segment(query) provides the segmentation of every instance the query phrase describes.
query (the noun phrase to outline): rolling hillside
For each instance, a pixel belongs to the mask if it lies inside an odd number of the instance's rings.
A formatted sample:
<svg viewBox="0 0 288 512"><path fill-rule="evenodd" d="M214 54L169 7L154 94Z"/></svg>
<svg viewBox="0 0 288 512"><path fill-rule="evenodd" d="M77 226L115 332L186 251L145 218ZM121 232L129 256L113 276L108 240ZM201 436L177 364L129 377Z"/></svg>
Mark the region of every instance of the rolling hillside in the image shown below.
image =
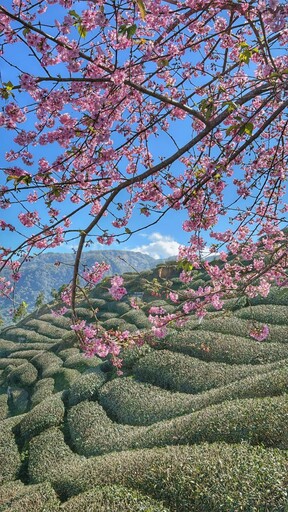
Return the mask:
<svg viewBox="0 0 288 512"><path fill-rule="evenodd" d="M273 289L265 300L254 299L249 306L232 301L227 302L224 314L211 311L201 324L191 320L184 329L171 329L165 340L125 352L123 356L123 377L118 377L109 361L84 358L77 348L74 335L69 328L69 313L62 317L52 317L48 304L15 326L4 329L0 337L0 511L131 512L287 512L288 420L288 289ZM159 274L159 268L139 274L124 274L125 284L130 296L141 296L145 310L131 310L128 300L115 303L107 293L105 281L93 290L90 301L99 310L99 319L105 328L146 329L149 323L145 314L152 305L169 305L165 300L151 295L151 283ZM249 336L251 321L269 323L270 335L265 342L254 341ZM175 290L181 286L175 267L168 277ZM90 313L83 301L78 308L79 318L89 318ZM199 274L198 282L206 278Z"/></svg>
<svg viewBox="0 0 288 512"><path fill-rule="evenodd" d="M71 281L73 273L73 264L75 256L73 253L49 253L44 253L25 263L21 270L21 280L15 284L15 303L19 305L22 301L26 302L30 311L35 310L35 303L39 294L44 293L44 302L48 302L52 299L51 292L58 289L63 285L67 284ZM87 251L83 253L82 264L84 266L90 267L96 262L105 262L110 265L111 269L110 274L121 274L125 272L140 271L151 268L156 265L156 260L145 254L129 251L123 251L108 250L104 251ZM0 305L1 316L7 323L10 319L8 314L11 307L11 301L0 298ZM9 277L9 272L4 270L1 274L5 277Z"/></svg>

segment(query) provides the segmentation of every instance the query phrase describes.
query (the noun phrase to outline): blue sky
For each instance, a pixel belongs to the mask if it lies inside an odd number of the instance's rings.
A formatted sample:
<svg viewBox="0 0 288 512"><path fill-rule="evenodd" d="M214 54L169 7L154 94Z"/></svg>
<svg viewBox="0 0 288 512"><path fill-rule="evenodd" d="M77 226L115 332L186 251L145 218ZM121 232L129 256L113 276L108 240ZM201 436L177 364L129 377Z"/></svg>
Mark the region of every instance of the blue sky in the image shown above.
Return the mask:
<svg viewBox="0 0 288 512"><path fill-rule="evenodd" d="M188 243L190 235L181 229L182 224L187 218L187 213L179 211L170 211L158 223L135 234L121 244L115 243L107 249L137 250L157 258L173 257L177 252L179 244L184 245ZM187 117L185 121L178 121L170 125L170 133L181 147L189 139L191 132L191 120ZM159 161L159 157L164 154L167 156L174 152L175 148L168 135L162 134L159 138L154 140L151 145L155 158L155 162ZM32 234L32 230L27 231L17 220L17 216L20 210L16 205L6 210L1 210L0 215L5 221L16 225L23 234ZM0 59L1 78L3 82L15 82L20 71L15 67L11 67ZM56 144L43 147L39 146L33 150L37 157L46 156L51 162L60 151L58 146ZM9 150L13 144L12 140L14 135L10 132L5 132L2 136L2 145L0 153L0 166L4 167L7 163L4 158L5 152ZM9 236L9 246L15 246L24 239L19 234L0 231L0 244L7 245L7 236ZM13 64L21 68L23 63L27 62L27 54L19 52L12 46L6 57L13 59ZM134 230L145 226L146 219L136 208L128 229ZM76 229L83 229L91 219L86 212L79 214L72 226ZM76 246L76 240L68 240L68 244L54 249L56 251L72 251ZM54 204L61 209L61 215L67 214L71 208L71 202ZM225 194L225 199L228 203L235 198L235 192L231 187L227 187ZM60 14L62 10L59 6L52 8L53 15L51 21L55 18L62 18ZM229 227L229 219L220 219L218 228L223 230ZM88 249L105 249L107 247L94 242ZM19 97L19 101L24 105L27 98L23 92ZM181 164L174 164L173 169L177 172L181 172ZM211 242L207 233L203 236L208 246ZM102 229L108 228L107 218L101 224ZM0 183L5 185L6 175L0 176ZM3 4L10 8L12 4L7 1ZM43 213L45 222L48 222L48 216L45 220L45 214L40 209L40 214ZM37 208L37 204L30 205L32 210ZM37 75L36 68L29 71ZM152 216L150 222L156 219ZM249 71L253 75L253 69ZM114 140L115 144L120 141ZM85 7L81 5L81 9ZM96 235L102 234L98 232Z"/></svg>
<svg viewBox="0 0 288 512"><path fill-rule="evenodd" d="M88 249L97 249L138 250L159 259L176 255L179 244L188 244L189 234L182 231L181 224L187 217L185 212L176 212L170 211L159 223L133 235L130 239L120 244L115 243L107 248L96 241ZM27 59L27 55L18 51L16 53L13 44L6 56L18 67L12 67L0 59L1 82L8 82L17 83L19 72ZM5 210L0 210L0 217L7 222L16 226L20 233L31 234L33 230L26 230L16 218L21 209L16 204ZM159 155L163 154L169 155L173 150L170 138L166 136L151 142L156 162ZM4 157L6 152L14 146L14 149L18 148L13 142L14 132L6 132L2 140L0 155L0 166L8 167L14 163L8 165ZM54 144L44 147L38 146L31 151L36 155L35 161L42 156L47 157L51 162L61 150L58 145ZM146 218L135 211L129 225L130 230L138 229L145 226ZM78 215L73 222L73 228L82 229L92 219L85 212ZM186 141L183 129L183 122L177 125L171 127L171 134L177 138L180 144ZM9 244L11 248L25 240L20 234L9 232ZM52 250L66 253L77 247L77 241L73 240L65 245ZM67 202L63 204L55 204L55 208L59 206L65 215L71 210L71 203ZM7 245L7 233L0 230L0 244ZM27 95L23 92L16 100L25 107ZM31 210L38 209L45 219L44 211L36 204L30 205ZM6 176L4 172L0 179L0 184L6 184ZM101 225L103 229L108 228L107 220L105 218ZM58 6L55 7L59 20L62 9ZM34 128L34 122L30 122L30 129ZM5 2L7 8L11 7L10 2ZM32 168L27 168L29 172L34 172ZM36 66L33 72L37 76ZM188 125L192 122L188 120ZM16 160L15 165L19 164ZM47 215L46 220L49 220Z"/></svg>

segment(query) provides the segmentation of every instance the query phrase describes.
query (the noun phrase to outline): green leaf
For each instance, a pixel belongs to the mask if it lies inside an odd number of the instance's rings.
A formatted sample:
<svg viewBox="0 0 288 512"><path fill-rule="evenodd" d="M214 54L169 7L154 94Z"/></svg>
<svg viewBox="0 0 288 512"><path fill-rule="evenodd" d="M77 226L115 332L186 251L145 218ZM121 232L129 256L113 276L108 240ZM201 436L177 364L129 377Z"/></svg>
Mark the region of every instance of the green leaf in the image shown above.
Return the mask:
<svg viewBox="0 0 288 512"><path fill-rule="evenodd" d="M18 178L18 176L10 175L9 175L6 180L8 182L12 180L14 180Z"/></svg>
<svg viewBox="0 0 288 512"><path fill-rule="evenodd" d="M143 0L136 0L140 13L140 15L143 21L144 19L145 21L146 14L146 10Z"/></svg>
<svg viewBox="0 0 288 512"><path fill-rule="evenodd" d="M52 193L55 197L59 197L61 194L61 189L56 185L52 185L51 187L51 191Z"/></svg>
<svg viewBox="0 0 288 512"><path fill-rule="evenodd" d="M7 81L9 82L3 83L3 85L4 87L0 89L0 94L3 99L8 99L11 94L13 97L12 89L13 91L14 86L11 81Z"/></svg>
<svg viewBox="0 0 288 512"><path fill-rule="evenodd" d="M11 91L14 87L11 81L4 83L3 84L7 90L7 91Z"/></svg>
<svg viewBox="0 0 288 512"><path fill-rule="evenodd" d="M245 64L249 64L252 53L249 49L245 49L239 54L239 58L240 62L244 62Z"/></svg>
<svg viewBox="0 0 288 512"><path fill-rule="evenodd" d="M225 101L223 104L223 106L227 106L228 108L228 112L232 112L237 109L237 104L236 106L235 102L231 101Z"/></svg>
<svg viewBox="0 0 288 512"><path fill-rule="evenodd" d="M13 180L15 188L21 183L28 185L31 183L32 179L33 178L29 175L25 175L27 174L19 176L15 175L9 175L6 180L8 182Z"/></svg>
<svg viewBox="0 0 288 512"><path fill-rule="evenodd" d="M213 112L213 102L212 98L208 97L200 101L199 106L199 110L202 112L206 119L209 119L211 116Z"/></svg>
<svg viewBox="0 0 288 512"><path fill-rule="evenodd" d="M252 134L254 126L252 122L248 122L244 127L244 132L249 135L253 135Z"/></svg>
<svg viewBox="0 0 288 512"><path fill-rule="evenodd" d="M87 31L80 22L79 24L78 22L77 26L77 30L81 38L85 38L87 34Z"/></svg>
<svg viewBox="0 0 288 512"><path fill-rule="evenodd" d="M123 24L119 27L118 32L119 34L124 35L127 31L127 25L125 24Z"/></svg>
<svg viewBox="0 0 288 512"><path fill-rule="evenodd" d="M136 33L137 27L134 23L133 25L127 27L127 38L130 39L131 39L134 34Z"/></svg>
<svg viewBox="0 0 288 512"><path fill-rule="evenodd" d="M233 131L236 129L237 129L237 125L232 125L226 129L226 135L228 135Z"/></svg>
<svg viewBox="0 0 288 512"><path fill-rule="evenodd" d="M79 20L80 18L79 14L74 10L70 10L69 13L71 16Z"/></svg>
<svg viewBox="0 0 288 512"><path fill-rule="evenodd" d="M241 134L241 135L245 133L249 135L252 135L253 130L254 126L253 123L249 122L247 123L245 123L239 130L239 134Z"/></svg>
<svg viewBox="0 0 288 512"><path fill-rule="evenodd" d="M169 59L165 58L160 59L157 63L158 67L165 67L169 65Z"/></svg>
<svg viewBox="0 0 288 512"><path fill-rule="evenodd" d="M1 93L1 96L2 98L7 100L9 98L9 94L7 90L3 88L0 89Z"/></svg>
<svg viewBox="0 0 288 512"><path fill-rule="evenodd" d="M178 266L178 267L183 269L185 272L189 272L193 270L193 265L187 260L181 260L183 261L179 261Z"/></svg>
<svg viewBox="0 0 288 512"><path fill-rule="evenodd" d="M121 35L126 35L128 39L131 39L134 34L135 34L137 29L137 24L129 25L124 24L119 27L118 32Z"/></svg>

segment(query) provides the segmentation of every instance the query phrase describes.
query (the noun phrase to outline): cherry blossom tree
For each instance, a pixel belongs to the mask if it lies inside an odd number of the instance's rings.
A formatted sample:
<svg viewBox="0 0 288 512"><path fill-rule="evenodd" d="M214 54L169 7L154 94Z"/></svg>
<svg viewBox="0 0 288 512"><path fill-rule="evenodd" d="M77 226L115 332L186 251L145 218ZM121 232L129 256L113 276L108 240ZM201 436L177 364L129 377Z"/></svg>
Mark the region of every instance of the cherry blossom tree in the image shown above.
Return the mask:
<svg viewBox="0 0 288 512"><path fill-rule="evenodd" d="M201 321L208 306L220 311L224 299L233 296L267 296L271 285L287 285L287 235L285 228L287 209L285 184L287 179L288 89L287 25L288 5L282 0L121 0L80 2L73 0L14 0L0 7L1 61L6 75L2 76L0 126L7 145L1 161L0 205L3 213L0 226L4 233L19 234L16 245L2 244L0 256L0 269L10 268L11 280L0 277L0 292L7 297L20 277L22 265L35 253L77 240L73 281L61 297L74 312L73 327L91 353L119 355L119 346L129 344L129 333L104 333L96 326L78 321L75 309L79 275L85 280L88 288L100 281L107 269L103 263L81 271L81 251L95 240L106 245L127 240L136 232L156 224L169 212L186 211L186 220L178 226L190 235L189 244L180 247L178 259L182 262L181 280L188 285L181 297L173 291L168 292L176 313L167 315L165 310L152 311L150 317L155 335L164 336L167 322L183 323L193 312ZM194 291L190 285L194 269L201 268L210 276L209 286ZM202 259L207 232L214 241L211 250L220 252L218 265ZM126 294L122 279L114 276L110 290L116 300ZM264 327L251 333L255 339L265 339L269 331ZM86 211L87 223L79 227L76 220ZM132 221L136 215L140 219L136 230ZM7 220L12 211L15 223Z"/></svg>

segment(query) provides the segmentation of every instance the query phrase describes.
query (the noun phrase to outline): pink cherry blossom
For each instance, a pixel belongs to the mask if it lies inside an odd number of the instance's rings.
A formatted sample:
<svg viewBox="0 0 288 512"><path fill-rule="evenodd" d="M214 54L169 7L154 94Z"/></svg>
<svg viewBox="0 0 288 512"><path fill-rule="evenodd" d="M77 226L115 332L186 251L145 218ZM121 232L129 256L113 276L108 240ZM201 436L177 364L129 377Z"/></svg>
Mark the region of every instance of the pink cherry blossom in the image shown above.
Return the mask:
<svg viewBox="0 0 288 512"><path fill-rule="evenodd" d="M85 296L104 278L108 268L104 263L96 263L89 268L82 265L82 252L98 243L107 246L132 242L140 231L172 219L173 229L181 231L183 241L178 254L180 286L154 282L150 294L169 299L169 309L152 307L148 314L154 335L161 336L171 324L181 326L192 316L201 321L209 310L221 311L225 299L240 297L267 297L272 286L285 286L287 282L287 153L287 78L288 58L283 49L287 44L287 8L284 1L237 2L197 0L182 2L163 0L138 2L127 0L111 10L103 0L82 4L73 0L44 0L34 3L17 1L0 5L1 55L11 74L4 70L1 85L0 127L3 141L0 193L0 228L4 235L0 251L0 272L8 270L9 278L1 281L0 294L10 296L21 271L10 263L19 260L24 267L31 254L70 244L77 244L72 281L62 293L63 306L72 309L74 331L86 353L112 357L119 371L120 359L119 348L136 342L136 338L119 332L104 334L95 321L80 325L77 318L77 300L81 293ZM113 276L109 289L112 299L119 300L127 294L123 277ZM197 285L200 272L206 274L207 284ZM131 300L131 307L141 307L141 303ZM263 326L256 335L262 337L266 332Z"/></svg>
<svg viewBox="0 0 288 512"><path fill-rule="evenodd" d="M266 323L263 326L259 327L253 327L250 331L250 336L256 340L259 341L263 341L267 339L269 335L269 329Z"/></svg>
<svg viewBox="0 0 288 512"><path fill-rule="evenodd" d="M108 290L112 297L116 300L121 300L122 297L127 294L127 289L123 286L124 280L121 276L114 276L111 280L111 285L112 285Z"/></svg>

